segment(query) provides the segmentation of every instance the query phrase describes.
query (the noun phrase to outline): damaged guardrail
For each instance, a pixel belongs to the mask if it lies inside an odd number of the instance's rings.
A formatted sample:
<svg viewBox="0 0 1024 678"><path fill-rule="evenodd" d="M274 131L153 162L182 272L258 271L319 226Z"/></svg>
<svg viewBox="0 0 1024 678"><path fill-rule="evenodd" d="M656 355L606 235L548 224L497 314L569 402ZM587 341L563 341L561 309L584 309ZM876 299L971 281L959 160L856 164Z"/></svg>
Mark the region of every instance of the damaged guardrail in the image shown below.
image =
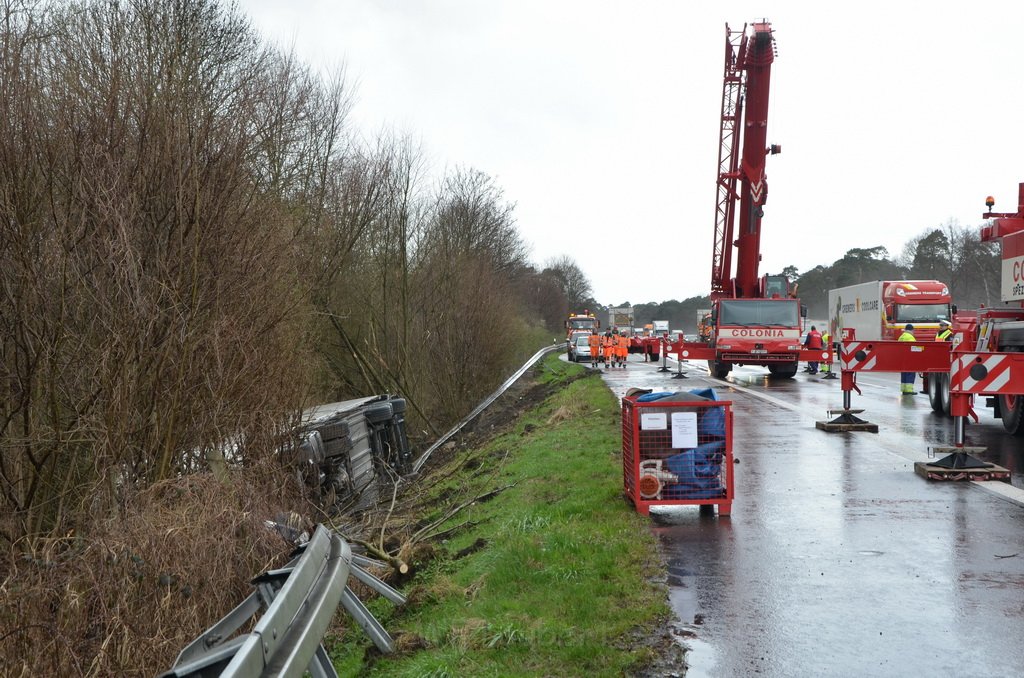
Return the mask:
<svg viewBox="0 0 1024 678"><path fill-rule="evenodd" d="M182 650L170 671L161 674L161 678L195 678L213 676L247 678L254 676L301 676L307 671L315 678L337 676L321 642L339 603L368 634L381 652L393 652L393 640L347 585L350 574L398 605L406 601L403 595L362 568L380 563L353 553L346 540L319 524L311 539L294 553L291 561L284 568L268 571L252 580L257 589L239 605ZM267 610L248 634L233 636L262 609Z"/></svg>
<svg viewBox="0 0 1024 678"><path fill-rule="evenodd" d="M363 629L381 652L390 653L394 648L393 639L348 586L350 575L399 606L407 601L402 594L364 569L386 565L352 552L349 543L323 525L318 525L309 541L294 552L292 560L284 568L268 571L252 580L257 589L239 605L184 648L162 678L293 676L333 677L337 675L321 641L339 604ZM294 449L306 463L330 466L324 472L340 489L359 494L375 477L374 466L383 462L400 473L419 472L431 454L487 408L544 355L562 347L558 344L540 350L500 386L413 463L404 428L405 400L388 396L375 396L322 406L309 413L308 431ZM235 635L262 610L266 611L249 633Z"/></svg>
<svg viewBox="0 0 1024 678"><path fill-rule="evenodd" d="M543 348L536 353L529 359L514 373L499 386L497 390L487 397L465 417L427 449L413 464L413 472L418 473L426 463L434 451L443 445L487 408L513 384L531 367L541 358L551 352L562 350L565 345L557 343L551 346Z"/></svg>

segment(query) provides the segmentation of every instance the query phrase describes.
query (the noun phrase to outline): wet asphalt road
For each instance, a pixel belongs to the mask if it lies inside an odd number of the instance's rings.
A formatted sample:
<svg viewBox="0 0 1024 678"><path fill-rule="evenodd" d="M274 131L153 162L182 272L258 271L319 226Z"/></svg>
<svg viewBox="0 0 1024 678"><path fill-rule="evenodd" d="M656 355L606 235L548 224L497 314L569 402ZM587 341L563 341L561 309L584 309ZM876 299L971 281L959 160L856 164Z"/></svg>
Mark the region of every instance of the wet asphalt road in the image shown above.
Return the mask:
<svg viewBox="0 0 1024 678"><path fill-rule="evenodd" d="M867 410L859 416L879 425L879 433L828 433L815 429L815 421L829 419L825 410L842 407L841 382L801 373L791 380L769 381L763 368L737 368L726 381L711 379L701 363L685 363L682 371L689 379L675 379L677 364L669 360L670 373L632 356L628 369L603 371L606 382L619 397L630 387L676 390L710 386L734 406L735 499L730 517L703 514L695 507L677 507L652 515L652 528L665 547L675 635L688 648L689 678L734 676L1024 676L1024 494L1022 440L1008 437L988 410L978 406L981 423L968 426L967 444L990 448L983 457L1013 470L1012 482L930 482L913 473L913 461L928 460L928 446L952 444L952 422L932 412L925 395L899 396L898 374L859 375L864 396L853 395L852 407Z"/></svg>

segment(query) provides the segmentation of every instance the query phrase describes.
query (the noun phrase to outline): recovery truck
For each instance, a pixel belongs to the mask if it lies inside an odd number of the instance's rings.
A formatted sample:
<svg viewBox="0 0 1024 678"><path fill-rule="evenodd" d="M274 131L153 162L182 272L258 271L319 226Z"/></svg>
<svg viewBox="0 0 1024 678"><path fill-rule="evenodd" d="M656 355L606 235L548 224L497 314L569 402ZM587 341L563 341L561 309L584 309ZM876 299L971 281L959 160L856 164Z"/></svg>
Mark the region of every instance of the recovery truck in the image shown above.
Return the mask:
<svg viewBox="0 0 1024 678"><path fill-rule="evenodd" d="M950 321L952 317L952 299L947 284L934 280L912 280L908 281L872 281L830 290L828 294L829 334L837 338L847 337L865 340L897 340L907 323L914 324L914 337L921 341L935 340L940 320Z"/></svg>
<svg viewBox="0 0 1024 678"><path fill-rule="evenodd" d="M852 390L857 392L856 375L864 371L897 372L912 371L925 373L929 378L929 400L933 409L953 417L953 447L932 449L949 451L948 456L926 465L919 461L914 468L931 479L1008 479L1009 471L977 459L970 452L981 449L965 447L967 417L979 421L973 406L976 396L984 396L1007 432L1015 436L1024 436L1024 183L1020 183L1017 213L996 213L991 211L995 200L990 196L986 201L987 210L982 216L990 221L981 228L981 241L1001 243L1001 296L1004 306L967 311L954 310L952 322L953 340L902 342L888 340L864 341L854 338L843 338L841 358L844 415L831 422L818 422L817 427L828 431L870 430L871 424L851 415L862 410L850 410Z"/></svg>
<svg viewBox="0 0 1024 678"><path fill-rule="evenodd" d="M574 332L585 332L589 335L593 329L600 329L600 322L594 314L589 312L589 310L585 310L582 314L570 313L568 318L565 322L565 327L567 331L566 339L569 339Z"/></svg>
<svg viewBox="0 0 1024 678"><path fill-rule="evenodd" d="M570 345L575 335L582 334L590 335L593 330L600 328L600 322L596 316L588 310L584 310L583 314L574 313L570 313L565 323L566 333L566 353L570 355Z"/></svg>
<svg viewBox="0 0 1024 678"><path fill-rule="evenodd" d="M765 157L782 151L778 145L766 145L770 73L775 54L775 43L770 23L762 20L735 32L726 25L725 61L720 129L718 189L711 281L711 307L702 341L689 343L679 339L665 349L683 359L707 360L709 371L716 378L725 378L735 365L763 365L776 377L794 377L800 361L831 361L830 349L808 351L799 343L805 310L786 276L759 276L761 224L767 197ZM733 247L736 251L736 263L733 275Z"/></svg>

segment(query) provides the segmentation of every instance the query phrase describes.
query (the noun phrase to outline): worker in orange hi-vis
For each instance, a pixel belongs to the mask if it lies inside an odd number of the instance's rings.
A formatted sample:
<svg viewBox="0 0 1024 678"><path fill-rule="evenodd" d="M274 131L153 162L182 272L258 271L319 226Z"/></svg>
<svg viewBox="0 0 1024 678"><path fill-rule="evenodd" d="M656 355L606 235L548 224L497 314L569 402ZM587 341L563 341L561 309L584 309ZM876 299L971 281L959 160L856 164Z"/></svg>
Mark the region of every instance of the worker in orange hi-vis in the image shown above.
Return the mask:
<svg viewBox="0 0 1024 678"><path fill-rule="evenodd" d="M607 329L602 338L601 346L605 369L609 368L614 360L614 353L615 341L611 329Z"/></svg>
<svg viewBox="0 0 1024 678"><path fill-rule="evenodd" d="M588 338L588 343L590 350L591 363L593 368L597 368L600 358L601 342L602 340L596 328L592 330L591 334Z"/></svg>
<svg viewBox="0 0 1024 678"><path fill-rule="evenodd" d="M616 349L616 356L620 366L625 369L628 356L628 352L630 341L627 330L624 330L620 332Z"/></svg>

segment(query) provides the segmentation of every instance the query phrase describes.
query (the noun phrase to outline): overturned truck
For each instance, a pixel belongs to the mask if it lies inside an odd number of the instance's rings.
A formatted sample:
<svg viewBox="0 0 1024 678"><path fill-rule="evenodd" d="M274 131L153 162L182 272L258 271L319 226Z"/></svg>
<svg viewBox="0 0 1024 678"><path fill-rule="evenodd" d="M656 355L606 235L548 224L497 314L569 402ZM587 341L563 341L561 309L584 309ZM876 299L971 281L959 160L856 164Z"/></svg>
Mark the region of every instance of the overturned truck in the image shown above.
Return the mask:
<svg viewBox="0 0 1024 678"><path fill-rule="evenodd" d="M412 472L412 454L406 431L405 420L406 402L404 398L384 394L323 405L309 409L304 414L297 441L290 447L295 462L304 480L340 500L351 499L360 507L369 505L376 499L377 481L394 479Z"/></svg>

